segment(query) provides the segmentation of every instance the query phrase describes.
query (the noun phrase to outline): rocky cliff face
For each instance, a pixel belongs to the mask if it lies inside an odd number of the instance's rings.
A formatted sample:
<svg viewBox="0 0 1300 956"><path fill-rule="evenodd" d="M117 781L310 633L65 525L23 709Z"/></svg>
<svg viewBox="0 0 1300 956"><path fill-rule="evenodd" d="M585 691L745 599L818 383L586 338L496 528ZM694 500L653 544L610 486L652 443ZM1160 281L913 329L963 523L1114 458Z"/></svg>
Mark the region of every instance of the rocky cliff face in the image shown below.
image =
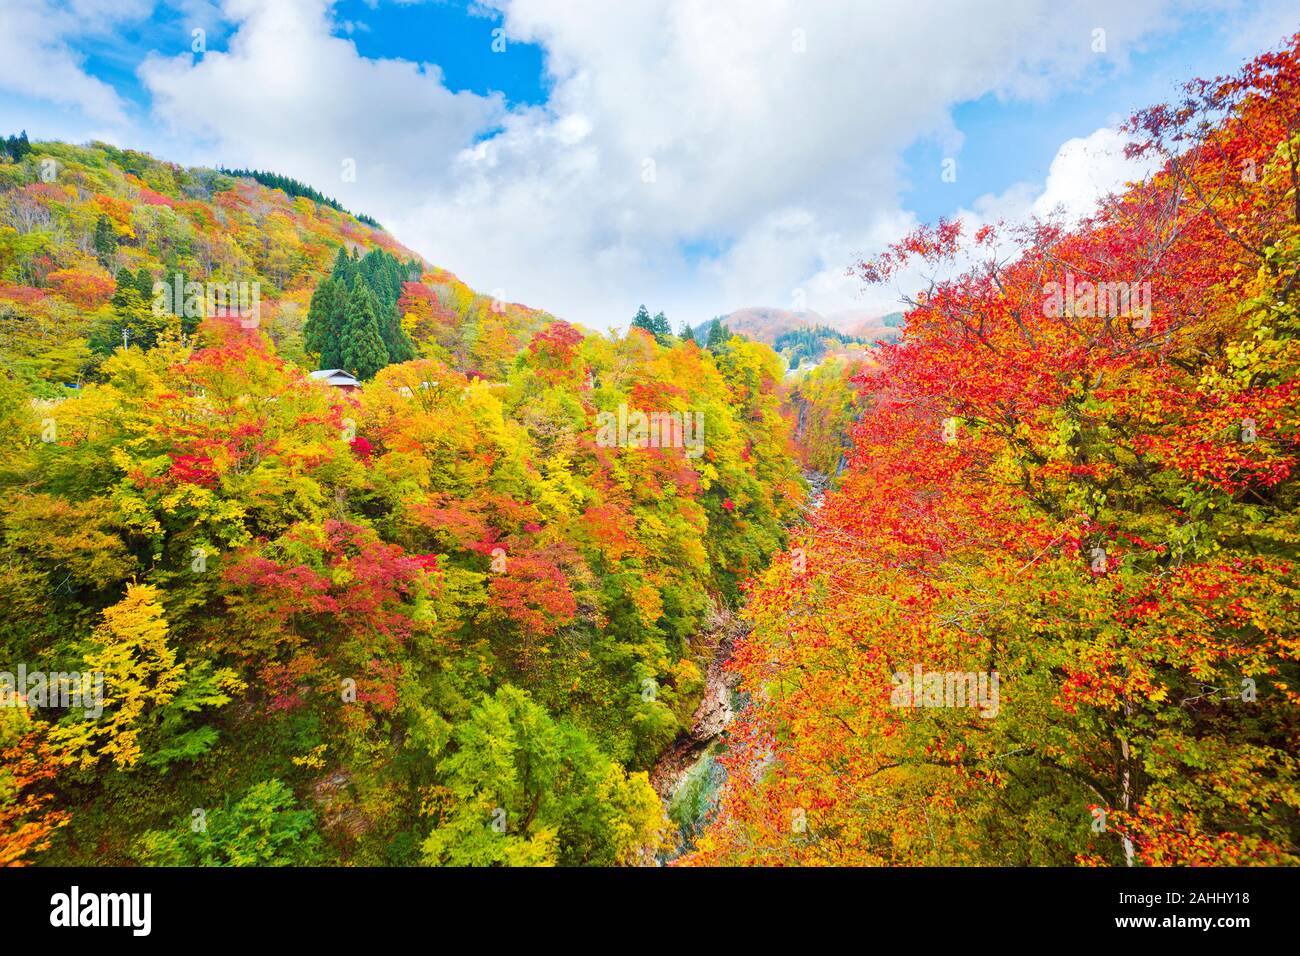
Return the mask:
<svg viewBox="0 0 1300 956"><path fill-rule="evenodd" d="M745 632L746 626L728 612L720 612L723 630L717 634L714 655L707 668L704 695L694 714L690 731L681 734L659 759L651 773L651 784L666 803L670 802L683 777L713 742L721 736L735 715L733 696L738 677L726 668L736 637Z"/></svg>

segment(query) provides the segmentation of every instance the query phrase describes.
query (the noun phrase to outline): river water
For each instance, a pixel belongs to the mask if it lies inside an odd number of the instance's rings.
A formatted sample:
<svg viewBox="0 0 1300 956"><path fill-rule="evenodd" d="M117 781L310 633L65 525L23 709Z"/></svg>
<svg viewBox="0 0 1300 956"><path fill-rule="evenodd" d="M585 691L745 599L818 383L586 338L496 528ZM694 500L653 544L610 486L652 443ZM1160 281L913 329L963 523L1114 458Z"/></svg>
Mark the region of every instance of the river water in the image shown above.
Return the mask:
<svg viewBox="0 0 1300 956"><path fill-rule="evenodd" d="M663 802L667 815L676 828L674 845L658 856L657 863L666 864L691 851L716 810L727 774L718 757L725 751L727 727L745 704L744 695L738 689L738 676L726 667L736 640L748 633L748 625L726 608L715 608L709 622L708 643L714 650L707 669L704 695L693 717L691 730L679 736L657 761L650 775L651 783ZM818 472L804 472L810 490L804 513L806 522L820 508L829 483L828 477Z"/></svg>

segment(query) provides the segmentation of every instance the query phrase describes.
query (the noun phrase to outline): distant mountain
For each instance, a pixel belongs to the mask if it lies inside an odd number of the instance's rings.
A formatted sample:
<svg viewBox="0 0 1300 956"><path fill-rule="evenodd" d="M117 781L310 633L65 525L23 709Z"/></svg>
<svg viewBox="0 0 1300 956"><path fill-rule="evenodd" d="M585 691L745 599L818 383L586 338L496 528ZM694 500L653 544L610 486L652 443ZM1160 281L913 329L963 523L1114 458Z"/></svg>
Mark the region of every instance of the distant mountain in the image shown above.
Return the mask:
<svg viewBox="0 0 1300 956"><path fill-rule="evenodd" d="M824 314L811 310L797 311L762 306L742 308L722 317L722 321L733 332L773 346L781 336L793 331L821 326L827 326L862 341L894 340L898 337L902 323L902 313L896 312L882 315L864 310L845 310Z"/></svg>
<svg viewBox="0 0 1300 956"><path fill-rule="evenodd" d="M868 341L891 341L899 337L903 323L903 312L893 312L885 315L859 310L846 310L830 314L825 318L827 324L857 338Z"/></svg>
<svg viewBox="0 0 1300 956"><path fill-rule="evenodd" d="M743 335L752 340L771 345L783 334L800 329L829 324L824 316L812 311L793 311L769 307L746 307L721 317L724 324L734 333Z"/></svg>

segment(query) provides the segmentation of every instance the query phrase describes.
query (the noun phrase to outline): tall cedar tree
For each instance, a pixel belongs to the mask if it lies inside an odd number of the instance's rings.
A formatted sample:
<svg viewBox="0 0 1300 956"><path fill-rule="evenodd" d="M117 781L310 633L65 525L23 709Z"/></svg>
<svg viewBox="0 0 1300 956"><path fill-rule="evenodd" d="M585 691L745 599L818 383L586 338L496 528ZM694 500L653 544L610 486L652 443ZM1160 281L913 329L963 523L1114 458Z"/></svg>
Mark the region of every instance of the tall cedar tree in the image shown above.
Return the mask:
<svg viewBox="0 0 1300 956"><path fill-rule="evenodd" d="M341 279L332 278L319 282L310 302L307 320L304 327L304 338L307 351L319 355L319 368L326 369L343 367L342 346L343 326L348 296L346 287Z"/></svg>
<svg viewBox="0 0 1300 956"><path fill-rule="evenodd" d="M101 264L107 265L117 248L117 238L110 221L107 215L101 214L96 222L93 241L97 256Z"/></svg>
<svg viewBox="0 0 1300 956"><path fill-rule="evenodd" d="M388 364L388 353L379 329L378 308L374 294L359 274L354 281L348 300L342 338L342 367L362 379L368 380Z"/></svg>
<svg viewBox="0 0 1300 956"><path fill-rule="evenodd" d="M632 327L642 329L654 335L654 323L646 307L643 303L639 308L632 322Z"/></svg>

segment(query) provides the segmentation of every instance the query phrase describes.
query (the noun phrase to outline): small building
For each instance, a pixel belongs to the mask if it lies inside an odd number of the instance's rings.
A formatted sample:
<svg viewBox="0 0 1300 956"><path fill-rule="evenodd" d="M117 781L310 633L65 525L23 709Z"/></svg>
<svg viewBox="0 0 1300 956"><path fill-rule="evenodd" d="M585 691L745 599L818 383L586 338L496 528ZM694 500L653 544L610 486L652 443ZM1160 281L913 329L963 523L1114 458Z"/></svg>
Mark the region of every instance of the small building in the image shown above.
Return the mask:
<svg viewBox="0 0 1300 956"><path fill-rule="evenodd" d="M347 392L352 392L360 390L362 384L354 376L341 369L323 369L309 373L311 378Z"/></svg>

